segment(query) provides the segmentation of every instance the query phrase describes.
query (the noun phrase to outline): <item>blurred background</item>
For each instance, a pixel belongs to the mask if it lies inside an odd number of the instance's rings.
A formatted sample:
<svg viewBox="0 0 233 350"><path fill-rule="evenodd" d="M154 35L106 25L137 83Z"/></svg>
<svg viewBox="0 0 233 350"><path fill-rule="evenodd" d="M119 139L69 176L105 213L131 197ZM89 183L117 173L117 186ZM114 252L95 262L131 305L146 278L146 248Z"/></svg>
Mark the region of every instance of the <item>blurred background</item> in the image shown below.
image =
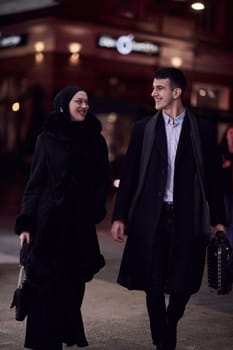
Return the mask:
<svg viewBox="0 0 233 350"><path fill-rule="evenodd" d="M52 106L52 100L57 91L66 85L79 84L88 91L91 109L102 122L103 132L108 144L111 169L112 184L109 195L110 203L114 195L128 141L131 128L135 121L146 116L154 114L154 103L151 97L153 74L156 69L165 66L180 67L185 73L189 83L184 102L198 114L213 120L217 126L218 140L220 140L227 126L233 122L233 0L208 0L197 2L186 0L59 0L0 0L0 226L6 225L18 212L23 190L28 177L36 139ZM111 204L109 204L109 217L111 214Z"/></svg>

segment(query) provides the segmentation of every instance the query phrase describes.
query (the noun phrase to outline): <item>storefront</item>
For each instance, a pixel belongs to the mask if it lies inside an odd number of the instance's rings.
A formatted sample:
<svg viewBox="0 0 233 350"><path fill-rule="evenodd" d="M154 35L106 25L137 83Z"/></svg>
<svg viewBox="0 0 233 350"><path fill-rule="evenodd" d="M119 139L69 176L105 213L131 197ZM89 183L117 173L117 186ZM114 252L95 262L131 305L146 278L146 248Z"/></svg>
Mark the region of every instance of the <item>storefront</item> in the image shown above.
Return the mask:
<svg viewBox="0 0 233 350"><path fill-rule="evenodd" d="M154 105L150 95L154 70L162 66L172 65L183 68L189 81L189 87L185 97L185 102L194 107L206 108L223 111L229 111L233 106L233 94L232 90L233 74L229 74L232 66L232 57L218 53L199 51L196 41L194 22L171 19L163 22L162 35L153 35L144 28L136 32L119 28L79 21L68 21L52 18L44 18L39 20L33 20L0 28L1 33L0 44L0 62L1 66L0 81L0 126L1 154L17 154L30 161L33 151L36 137L42 127L45 117L52 107L52 100L55 93L63 86L75 84L83 86L89 93L91 107L101 120L103 125L103 132L108 142L111 161L116 161L124 155L127 146L130 129L135 120L153 112ZM228 119L229 113L224 114Z"/></svg>

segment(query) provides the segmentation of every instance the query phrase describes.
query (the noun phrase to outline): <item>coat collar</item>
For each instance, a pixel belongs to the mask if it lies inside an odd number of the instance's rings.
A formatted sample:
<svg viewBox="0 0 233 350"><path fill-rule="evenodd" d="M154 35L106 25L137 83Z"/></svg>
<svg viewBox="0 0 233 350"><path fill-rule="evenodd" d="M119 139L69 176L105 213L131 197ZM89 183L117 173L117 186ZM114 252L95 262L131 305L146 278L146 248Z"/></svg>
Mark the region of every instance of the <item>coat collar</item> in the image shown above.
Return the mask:
<svg viewBox="0 0 233 350"><path fill-rule="evenodd" d="M53 135L57 137L64 138L68 138L70 139L75 138L80 135L96 135L101 133L102 127L100 121L92 114L88 113L84 121L82 122L73 122L66 118L64 118L63 114L57 113L51 113L45 123L44 127L44 131L48 132Z"/></svg>
<svg viewBox="0 0 233 350"><path fill-rule="evenodd" d="M184 119L182 127L178 144L176 155L176 162L178 161L182 153L186 148L186 146L190 140L190 132L189 119L187 116L187 112L186 115Z"/></svg>

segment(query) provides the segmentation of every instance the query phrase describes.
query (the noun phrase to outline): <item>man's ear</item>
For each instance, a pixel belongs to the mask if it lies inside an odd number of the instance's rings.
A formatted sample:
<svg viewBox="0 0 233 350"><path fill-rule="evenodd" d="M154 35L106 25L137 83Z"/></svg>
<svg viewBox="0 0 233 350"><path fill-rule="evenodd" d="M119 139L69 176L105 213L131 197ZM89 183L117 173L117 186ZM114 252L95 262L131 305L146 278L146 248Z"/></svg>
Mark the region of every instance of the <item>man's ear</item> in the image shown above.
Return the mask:
<svg viewBox="0 0 233 350"><path fill-rule="evenodd" d="M173 92L173 97L176 99L180 97L182 93L182 89L178 87L174 89Z"/></svg>

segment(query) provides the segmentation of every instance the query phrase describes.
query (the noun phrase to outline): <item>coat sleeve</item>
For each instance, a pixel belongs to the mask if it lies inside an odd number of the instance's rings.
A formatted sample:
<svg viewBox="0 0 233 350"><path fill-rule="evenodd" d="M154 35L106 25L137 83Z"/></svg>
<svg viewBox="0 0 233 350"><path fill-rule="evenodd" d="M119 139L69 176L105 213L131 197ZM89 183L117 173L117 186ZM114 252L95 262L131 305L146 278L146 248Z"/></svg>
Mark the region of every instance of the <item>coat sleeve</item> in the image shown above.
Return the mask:
<svg viewBox="0 0 233 350"><path fill-rule="evenodd" d="M45 144L44 140L40 134L37 140L33 159L29 179L25 188L22 200L21 209L20 214L17 216L15 226L15 231L18 236L21 232L26 231L30 232L32 236L34 232L35 218L35 213L38 201L45 184L47 176L47 165L45 151Z"/></svg>
<svg viewBox="0 0 233 350"><path fill-rule="evenodd" d="M105 139L104 139L101 134L99 151L97 153L97 158L98 156L97 162L98 166L95 172L96 183L95 184L94 199L95 207L94 209L95 223L98 223L103 220L106 215L106 202L110 181L109 165L108 156L108 150L107 145Z"/></svg>
<svg viewBox="0 0 233 350"><path fill-rule="evenodd" d="M217 224L221 224L225 225L226 223L224 200L223 181L221 169L221 157L219 149L217 142L217 135L216 126L210 122L206 121L203 124L205 130L203 130L202 135L205 135L202 138L203 152L205 168L206 191L206 195L210 211L210 221L212 226L215 226Z"/></svg>
<svg viewBox="0 0 233 350"><path fill-rule="evenodd" d="M132 130L128 147L125 158L124 160L120 178L120 183L119 187L117 191L115 205L112 218L112 221L117 220L123 221L127 225L128 216L132 201L133 198L136 192L137 187L139 178L140 162L142 148L143 134L144 129L140 122L139 122L134 125Z"/></svg>

